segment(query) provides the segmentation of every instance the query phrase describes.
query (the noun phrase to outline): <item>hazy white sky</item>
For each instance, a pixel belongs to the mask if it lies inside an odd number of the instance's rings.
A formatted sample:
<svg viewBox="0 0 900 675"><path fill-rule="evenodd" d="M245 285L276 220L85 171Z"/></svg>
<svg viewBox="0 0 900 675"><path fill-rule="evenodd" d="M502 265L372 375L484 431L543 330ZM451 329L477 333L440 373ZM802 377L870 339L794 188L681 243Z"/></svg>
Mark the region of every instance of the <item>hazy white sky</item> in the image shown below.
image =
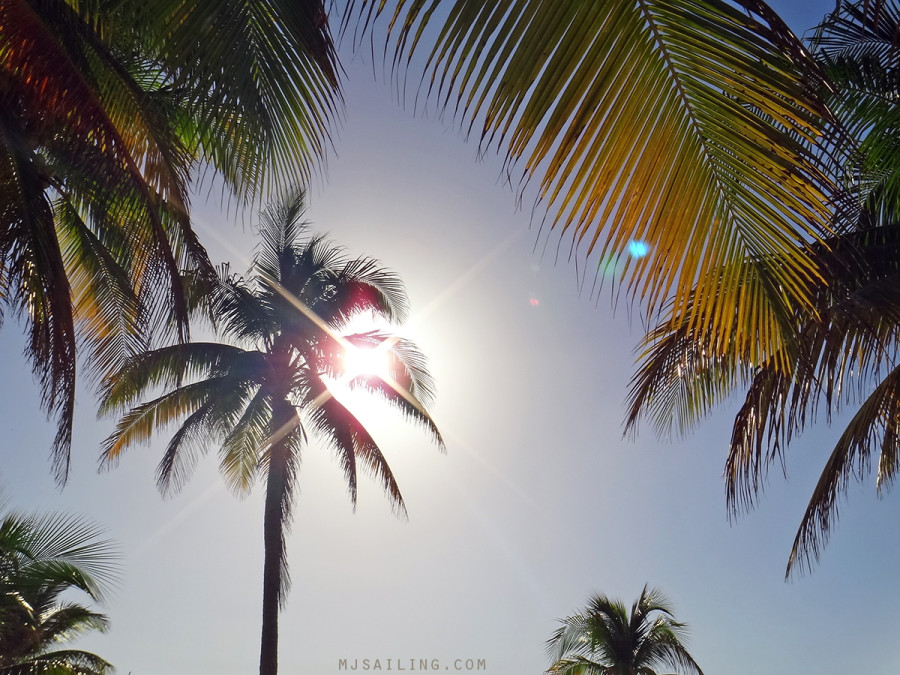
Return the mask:
<svg viewBox="0 0 900 675"><path fill-rule="evenodd" d="M309 219L354 253L373 254L404 277L412 300L413 317L402 333L416 340L429 357L439 387L434 415L448 442L445 456L388 409L367 405L359 412L371 423L403 490L411 520L400 523L372 482L361 483L358 511L352 512L339 468L326 451L312 445L304 457L289 557L294 584L281 623L281 673L337 674L341 659L379 659L383 671L426 658L453 672L455 659L482 661L490 675L540 674L548 665L543 647L560 617L579 609L596 590L631 603L646 582L662 588L691 630L690 649L707 674L793 673L893 675L897 674L898 586L890 582L900 546L895 535L900 499L876 500L873 485L854 486L831 544L814 574L785 584L782 573L794 532L836 430L818 427L790 448L787 482L776 473L758 510L728 525L721 471L736 402L730 402L685 441L659 441L645 428L636 441L622 439L623 402L641 326L629 327L627 312L579 295L573 266L542 252L527 213L513 211L513 195L497 181L499 164L475 161L476 150L445 125L397 110L388 87L372 82L370 65L358 59L348 66L347 121L338 139L327 185L311 190ZM11 322L0 333L0 372L8 392L0 420L4 438L0 482L10 503L20 508L84 513L106 527L125 553L123 582L107 607L112 631L80 642L134 675L205 675L255 672L258 660L262 565L262 490L241 502L222 487L213 453L178 497L161 500L152 475L166 439L128 452L116 470L96 475L97 448L113 422L94 420L95 402L86 390L79 401L73 476L62 494L54 486L46 459L53 430L38 411L38 391L21 356L21 337ZM216 261L229 259L236 270L245 268L253 241L210 205L198 211L198 229ZM796 30L812 25L833 3L785 15Z"/></svg>

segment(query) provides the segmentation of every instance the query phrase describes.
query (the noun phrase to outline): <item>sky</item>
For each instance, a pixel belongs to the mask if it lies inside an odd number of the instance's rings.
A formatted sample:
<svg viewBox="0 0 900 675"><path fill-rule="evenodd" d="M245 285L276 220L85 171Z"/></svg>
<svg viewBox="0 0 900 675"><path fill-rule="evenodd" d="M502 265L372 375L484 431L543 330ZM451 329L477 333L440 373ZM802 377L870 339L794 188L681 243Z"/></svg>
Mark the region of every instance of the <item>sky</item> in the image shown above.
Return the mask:
<svg viewBox="0 0 900 675"><path fill-rule="evenodd" d="M347 59L346 114L325 181L309 191L308 219L351 253L373 255L404 278L413 305L410 320L397 332L416 341L429 358L439 392L432 412L448 445L442 455L422 432L376 402L352 401L379 441L404 493L410 520L399 521L372 481L361 481L358 508L352 510L340 469L327 450L311 445L304 454L288 556L293 584L280 624L280 672L337 675L342 659L398 671L423 658L449 672L469 661L490 675L540 674L549 666L544 645L563 617L581 609L594 592L632 602L646 583L662 589L689 630L689 649L707 674L793 673L895 675L900 669L896 645L900 589L890 581L900 549L894 530L900 513L898 497L875 498L874 479L852 486L830 544L812 574L783 581L790 544L822 464L841 427L815 426L789 448L785 480L776 468L758 508L730 523L726 514L722 470L737 399L726 402L685 439L659 439L646 427L633 439L623 437L624 401L641 327L624 305L580 294L575 268L544 240L501 179L499 162L478 155L451 125L398 108L390 86L373 80L371 63L361 56ZM0 333L0 376L8 393L1 414L0 491L16 509L80 513L101 525L122 551L122 578L105 607L112 630L78 642L133 675L207 675L257 670L262 574L262 489L239 501L223 487L212 452L179 495L161 499L152 478L166 438L130 450L114 470L97 474L98 448L114 421L95 419L95 401L86 387L78 401L72 476L62 492L53 483L47 459L54 429L38 410L39 391L22 356L22 336L9 320ZM246 267L254 242L248 226L197 196L196 226L214 261L229 260L236 271ZM783 15L801 33L834 5L826 3L795 5Z"/></svg>

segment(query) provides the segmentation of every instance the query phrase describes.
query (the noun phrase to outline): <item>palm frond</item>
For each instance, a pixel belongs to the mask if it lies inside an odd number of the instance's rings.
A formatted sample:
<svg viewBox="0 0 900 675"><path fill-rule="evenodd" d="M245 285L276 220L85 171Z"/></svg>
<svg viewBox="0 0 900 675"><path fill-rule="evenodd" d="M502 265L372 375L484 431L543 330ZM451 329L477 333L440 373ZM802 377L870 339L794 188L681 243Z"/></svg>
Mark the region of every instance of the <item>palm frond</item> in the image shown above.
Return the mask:
<svg viewBox="0 0 900 675"><path fill-rule="evenodd" d="M86 593L94 599L101 599L116 582L119 576L118 551L99 528L82 518L63 514L31 515L7 513L0 522L0 557L7 561L14 559L18 574L36 578L43 574L47 575L44 581L57 585L62 582Z"/></svg>
<svg viewBox="0 0 900 675"><path fill-rule="evenodd" d="M113 432L101 445L100 470L109 469L119 461L121 453L130 446L142 443L148 443L154 432L162 429L182 418L191 416L200 409L212 398L216 396L219 387L228 382L228 378L221 377L208 379L178 387L156 398L137 406L122 416ZM161 484L165 484L167 479L160 477Z"/></svg>
<svg viewBox="0 0 900 675"><path fill-rule="evenodd" d="M143 313L126 270L117 262L68 201L60 200L55 207L55 219L69 280L71 284L75 319L82 343L88 349L89 376L106 377L129 356L138 353L146 344L145 336L147 328Z"/></svg>
<svg viewBox="0 0 900 675"><path fill-rule="evenodd" d="M900 173L897 158L900 141L896 132L900 117L895 101L900 91L900 54L895 37L900 26L900 8L889 2L848 2L844 1L818 26L811 40L811 46L817 59L835 86L831 99L833 108L858 144L858 151L851 155L852 163L848 168L864 202L870 200L866 193L874 193L883 208L887 208L895 220L900 214Z"/></svg>
<svg viewBox="0 0 900 675"><path fill-rule="evenodd" d="M306 210L306 192L295 185L287 196L268 205L260 214L258 232L260 239L254 259L254 269L259 276L282 283L283 267L286 254L302 243L300 236L304 234L307 226L302 218ZM313 246L307 245L305 249L311 250Z"/></svg>
<svg viewBox="0 0 900 675"><path fill-rule="evenodd" d="M152 40L150 51L155 55L171 89L185 92L185 105L191 113L190 144L200 152L204 161L215 167L239 197L257 198L296 175L308 180L328 150L332 128L340 110L339 67L330 34L325 6L320 0L272 0L237 2L166 0L150 5L133 0L123 7L144 30L143 38Z"/></svg>
<svg viewBox="0 0 900 675"><path fill-rule="evenodd" d="M557 660L546 672L561 675L611 675L611 670L582 656L574 657Z"/></svg>
<svg viewBox="0 0 900 675"><path fill-rule="evenodd" d="M407 393L417 400L425 408L430 407L434 400L436 393L434 380L427 368L427 358L412 341L376 330L366 332L345 335L341 338L354 347L382 350L387 361L387 374L390 379L390 384ZM339 376L344 374L341 368L344 347L336 339L326 342L325 362L334 365L334 369L329 374ZM350 381L351 386L366 387L373 378L361 377ZM375 390L381 394L380 389Z"/></svg>
<svg viewBox="0 0 900 675"><path fill-rule="evenodd" d="M751 303L765 308L773 322L786 305L810 305L809 285L821 277L808 259L785 256L801 242L821 238L831 217L827 201L836 186L822 170L821 154L830 148L833 119L819 94L825 86L818 68L800 42L765 3L755 0L696 0L620 2L513 0L455 0L446 14L434 12L433 2L352 2L348 13L373 23L379 14L389 14L388 35L396 38L391 54L396 68L405 67L420 50L427 55L421 93L477 134L485 147L496 147L525 180L534 177L549 220L571 243L571 255L586 261L584 270L599 270L607 256L625 257L629 291L644 298L651 312L672 297L687 299L696 285L696 303L676 305L674 315L708 327L718 320L711 306L724 291L723 305L738 306L739 284L721 288L718 273L752 260L785 259L780 269L748 269L759 297ZM648 256L629 259L627 246L636 239L649 245Z"/></svg>
<svg viewBox="0 0 900 675"><path fill-rule="evenodd" d="M100 416L123 410L156 387L168 388L179 385L183 381L219 374L233 367L242 366L241 371L244 377L249 377L262 365L258 353L248 352L228 344L212 342L193 342L168 346L134 355L113 375L108 377L101 383L99 412Z"/></svg>
<svg viewBox="0 0 900 675"><path fill-rule="evenodd" d="M841 494L846 494L851 476L861 479L871 471L874 453L878 453L878 486L880 491L893 483L900 445L900 367L897 367L883 379L851 419L828 459L813 493L795 538L788 564L786 574L790 574L796 565L808 569L812 562L816 561L828 539L838 514L838 500Z"/></svg>
<svg viewBox="0 0 900 675"><path fill-rule="evenodd" d="M9 145L17 140L5 133L0 148L3 153L0 179L5 189L2 199L4 216L0 236L0 258L5 274L5 285L10 295L3 299L25 317L28 336L26 351L35 374L41 383L42 407L57 419L57 433L52 446L52 463L54 474L60 483L65 482L69 469L76 374L75 362L76 340L70 288L62 253L56 235L52 207L45 193L45 183L39 165Z"/></svg>
<svg viewBox="0 0 900 675"><path fill-rule="evenodd" d="M406 419L419 425L430 433L434 443L443 451L445 447L444 442L435 422L425 408L423 404L402 387L392 382L387 382L377 377L358 377L351 381L351 386L363 388L369 392L377 394L402 413Z"/></svg>
<svg viewBox="0 0 900 675"><path fill-rule="evenodd" d="M215 401L211 397L185 418L170 440L156 470L157 487L163 495L167 495L179 491L189 479L200 455L207 451L209 430L213 423L212 416Z"/></svg>
<svg viewBox="0 0 900 675"><path fill-rule="evenodd" d="M268 392L261 388L247 405L241 418L235 423L223 442L220 452L220 469L229 488L235 493L242 496L248 494L259 471L260 454L265 447L269 436L268 424L272 414L272 408Z"/></svg>
<svg viewBox="0 0 900 675"><path fill-rule="evenodd" d="M763 489L771 465L784 459L785 447L824 412L827 420L846 405L867 399L873 386L894 368L900 336L900 270L897 253L900 228L890 220L827 239L823 244L806 246L803 254L814 260L830 282L817 286L812 313L797 308L785 324L794 328L785 332L782 348L757 362L758 355L721 347L716 338L722 331L704 333L686 321L679 326L665 320L646 336L642 363L632 381L627 426L631 429L645 413L665 432L685 429L737 387L747 385L745 399L735 418L725 470L727 502L732 514L753 506ZM796 558L815 559L836 517L835 497L846 490L846 483L835 479L853 459L834 456L827 466L815 501L804 519L804 535L798 537L789 570ZM879 438L890 447L892 430L875 425L869 443ZM754 325L733 325L732 334L753 334ZM886 450L884 464L886 475L892 475L892 456ZM853 446L840 442L836 451L850 452Z"/></svg>
<svg viewBox="0 0 900 675"><path fill-rule="evenodd" d="M367 311L374 313L390 322L401 322L406 319L409 309L409 303L405 288L399 275L383 267L379 261L365 256L346 262L337 274L334 284L336 291L332 296L316 304L317 312L333 327L340 329L356 316Z"/></svg>
<svg viewBox="0 0 900 675"><path fill-rule="evenodd" d="M83 606L72 603L67 603L58 607L42 621L41 630L47 642L58 642L71 640L86 632L97 631L106 633L110 624L109 619L104 615L93 611Z"/></svg>
<svg viewBox="0 0 900 675"><path fill-rule="evenodd" d="M0 669L1 675L62 675L71 673L79 675L106 675L114 670L112 665L95 654L80 650L55 650L28 658L21 663L8 666Z"/></svg>
<svg viewBox="0 0 900 675"><path fill-rule="evenodd" d="M335 451L345 475L352 504L355 510L357 495L357 459L362 460L364 469L374 478L390 500L392 507L396 514L404 519L408 516L401 492L391 469L377 444L356 416L334 397L330 396L324 383L319 378L313 378L310 383L309 405L302 406L306 414L312 421L313 427Z"/></svg>

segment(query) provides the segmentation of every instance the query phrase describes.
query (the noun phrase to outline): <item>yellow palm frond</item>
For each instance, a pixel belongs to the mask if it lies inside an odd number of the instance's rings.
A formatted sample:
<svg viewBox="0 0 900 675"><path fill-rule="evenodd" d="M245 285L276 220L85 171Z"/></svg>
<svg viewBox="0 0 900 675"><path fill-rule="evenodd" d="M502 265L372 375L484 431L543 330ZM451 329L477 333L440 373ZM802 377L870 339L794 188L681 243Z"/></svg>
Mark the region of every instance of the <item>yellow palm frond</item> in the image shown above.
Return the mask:
<svg viewBox="0 0 900 675"><path fill-rule="evenodd" d="M586 261L586 277L603 284L603 267L611 258L622 259L626 286L654 312L674 296L672 319L728 332L720 307L764 312L766 324L777 324L789 305L810 306L811 290L821 274L811 259L789 255L801 243L821 238L831 217L828 201L834 189L820 156L829 149L833 120L818 94L823 80L801 43L763 2L707 0L454 0L446 15L433 12L437 3L356 0L349 12L371 26L379 14L392 15L387 31L394 42L394 67L406 67L421 50L428 54L420 92L506 157L509 172L520 171L524 181L537 181L537 198L560 235L570 241L572 257ZM781 267L749 268L746 261L785 260ZM647 255L628 256L629 246L639 241ZM779 331L773 331L774 344L761 344L761 351L778 350ZM737 275L723 282L722 273Z"/></svg>

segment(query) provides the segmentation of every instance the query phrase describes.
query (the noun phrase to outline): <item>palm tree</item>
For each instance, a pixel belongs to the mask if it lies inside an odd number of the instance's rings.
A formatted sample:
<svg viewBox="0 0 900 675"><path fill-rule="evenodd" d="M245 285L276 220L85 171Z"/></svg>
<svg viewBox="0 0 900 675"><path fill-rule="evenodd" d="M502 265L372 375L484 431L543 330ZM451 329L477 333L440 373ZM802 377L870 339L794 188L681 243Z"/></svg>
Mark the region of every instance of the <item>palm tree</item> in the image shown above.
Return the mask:
<svg viewBox="0 0 900 675"><path fill-rule="evenodd" d="M126 446L149 439L154 430L176 421L180 424L171 438L157 470L158 485L164 493L182 486L199 455L215 444L219 447L220 469L228 486L239 494L247 493L258 476L265 479L263 606L260 675L277 673L278 609L285 602L289 581L284 541L290 524L301 453L314 433L335 450L346 478L352 504L356 504L358 460L383 488L398 515L406 516L405 505L393 474L377 443L354 414L330 394L326 380L342 376L342 354L351 345L383 348L392 357L389 377L359 376L349 384L377 393L431 433L433 440L443 449L442 437L425 408L434 391L423 357L411 343L374 331L341 338L338 333L358 313L371 312L388 320L401 320L406 313L407 300L400 280L369 257L349 260L321 236L306 236L302 192L292 198L265 211L261 217L259 246L247 279L224 273L211 290L204 307L215 320L223 342L196 342L163 347L134 356L103 384L101 414L127 410L103 447L103 465L115 463ZM152 392L155 397L128 409Z"/></svg>
<svg viewBox="0 0 900 675"><path fill-rule="evenodd" d="M96 654L80 650L59 647L82 633L96 630L105 631L108 625L107 617L83 605L61 597L75 591L85 594L93 601L101 601L104 589L116 576L115 553L110 543L101 539L97 529L81 519L61 515L26 516L8 512L0 523L0 675L21 675L43 673L70 673L74 675L99 675L112 671L112 666Z"/></svg>
<svg viewBox="0 0 900 675"><path fill-rule="evenodd" d="M140 338L170 315L182 339L188 334L182 272L186 269L214 275L204 250L191 229L188 193L200 170L218 175L239 198L253 198L287 175L308 175L326 149L339 98L338 69L321 1L248 0L241 3L127 0L113 3L64 0L0 0L0 302L24 319L28 333L27 352L42 387L43 407L57 419L58 431L53 448L53 468L60 483L65 481L69 468L78 343L89 349L84 363L92 376L106 376L127 355L145 346Z"/></svg>
<svg viewBox="0 0 900 675"><path fill-rule="evenodd" d="M561 620L562 625L548 642L548 651L553 663L547 672L569 675L656 675L658 667L675 668L678 672L702 675L702 671L683 645L685 625L674 620L670 604L659 592L645 586L639 598L632 606L630 615L625 605L604 595L594 595L582 612Z"/></svg>
<svg viewBox="0 0 900 675"><path fill-rule="evenodd" d="M827 281L812 285L813 301L811 308L795 306L783 322L792 329L782 348L758 360L749 352L738 353L717 343L717 335L684 321L679 324L664 322L646 336L639 369L632 382L627 426L632 427L646 414L662 432L685 431L734 389L747 390L734 424L726 467L728 504L733 514L754 505L763 488L769 467L783 458L786 446L824 411L827 419L848 406L858 406L824 465L796 534L786 570L788 576L796 568L808 569L819 556L837 520L839 497L847 492L851 476L863 477L877 466L876 486L880 493L895 480L900 455L900 370L896 367L900 334L900 201L896 124L900 55L895 38L900 26L900 9L894 3L847 3L818 27L813 43L816 56L837 86L833 104L858 140L853 162L845 167L851 178L834 221L835 235L797 249L796 255L816 260ZM730 324L731 334L767 330L763 323ZM778 267L784 260L775 256L760 263ZM720 312L735 314L723 298Z"/></svg>

